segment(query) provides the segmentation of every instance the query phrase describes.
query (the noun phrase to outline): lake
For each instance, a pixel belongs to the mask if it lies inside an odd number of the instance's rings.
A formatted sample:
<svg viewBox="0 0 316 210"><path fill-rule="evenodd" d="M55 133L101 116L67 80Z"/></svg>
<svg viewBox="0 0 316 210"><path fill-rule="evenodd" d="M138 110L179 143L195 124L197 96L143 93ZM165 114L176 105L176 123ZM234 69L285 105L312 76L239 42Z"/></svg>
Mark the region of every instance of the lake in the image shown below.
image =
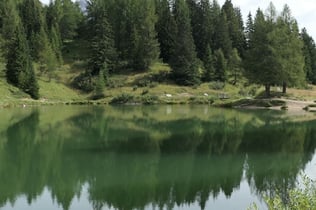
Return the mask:
<svg viewBox="0 0 316 210"><path fill-rule="evenodd" d="M316 115L310 114L294 116L280 111L256 110L235 110L219 109L206 106L184 106L58 106L34 108L29 107L0 110L0 209L33 210L49 210L154 209L245 209L255 201L261 210L267 208L263 200L263 196L273 196L278 194L285 200L290 189L296 186L302 174L306 174L311 178L316 179Z"/></svg>

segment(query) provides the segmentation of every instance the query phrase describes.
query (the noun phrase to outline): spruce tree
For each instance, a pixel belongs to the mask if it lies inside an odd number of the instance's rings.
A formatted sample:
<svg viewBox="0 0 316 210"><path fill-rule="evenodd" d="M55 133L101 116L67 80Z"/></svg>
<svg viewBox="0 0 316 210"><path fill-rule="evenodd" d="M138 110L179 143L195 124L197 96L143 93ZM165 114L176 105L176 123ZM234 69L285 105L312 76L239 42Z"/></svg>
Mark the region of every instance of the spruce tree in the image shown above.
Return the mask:
<svg viewBox="0 0 316 210"><path fill-rule="evenodd" d="M279 80L278 84L283 85L283 93L286 93L286 89L288 85L295 86L301 86L305 83L304 60L302 51L303 47L303 43L299 37L299 31L296 20L292 17L290 9L286 4L281 14L276 21L274 30L268 35L269 41L273 49L273 56L277 59L278 65L278 70L276 74Z"/></svg>
<svg viewBox="0 0 316 210"><path fill-rule="evenodd" d="M229 34L229 28L227 20L226 13L223 11L222 11L216 23L215 29L214 42L214 46L216 50L218 49L222 49L223 53L227 59L230 55L232 50L232 41Z"/></svg>
<svg viewBox="0 0 316 210"><path fill-rule="evenodd" d="M94 25L93 29L94 35L91 41L91 57L89 62L90 74L93 75L99 75L99 73L103 68L105 64L109 67L105 69L107 70L113 71L115 67L116 53L114 46L114 42L113 38L112 29L107 19L107 15L105 11L100 10L97 14L95 14L93 25ZM109 72L104 72L103 71L104 75L108 75Z"/></svg>
<svg viewBox="0 0 316 210"><path fill-rule="evenodd" d="M163 62L168 63L170 62L170 58L172 54L172 49L174 48L174 44L176 33L176 24L173 15L172 16L169 0L158 0L156 3L156 7L158 18L158 20L156 25L156 29L158 37L158 41L160 46L160 58L162 58Z"/></svg>
<svg viewBox="0 0 316 210"><path fill-rule="evenodd" d="M215 80L215 76L214 59L212 53L212 51L209 45L208 45L206 49L205 55L203 56L205 56L203 60L204 67L204 71L203 78L202 78L204 82L209 82L213 80Z"/></svg>
<svg viewBox="0 0 316 210"><path fill-rule="evenodd" d="M12 39L10 48L8 54L6 68L6 76L8 83L9 83L18 87L25 92L31 95L32 98L37 99L39 98L39 89L35 75L32 62L29 51L28 44L23 30L20 25L16 30L15 35Z"/></svg>
<svg viewBox="0 0 316 210"><path fill-rule="evenodd" d="M232 42L232 48L236 48L237 49L239 54L243 55L244 53L245 48L246 44L245 39L244 28L243 21L240 9L238 8L234 8L233 4L232 4L231 0L226 0L222 8L222 10L226 15L228 28L229 36Z"/></svg>
<svg viewBox="0 0 316 210"><path fill-rule="evenodd" d="M220 48L219 50L216 50L214 54L214 65L215 71L214 80L216 81L225 82L227 79L227 60L226 60L223 52Z"/></svg>
<svg viewBox="0 0 316 210"><path fill-rule="evenodd" d="M303 28L301 32L301 38L304 43L303 52L303 53L305 60L305 64L304 68L306 76L307 81L313 84L316 84L316 45L314 39L310 36L305 28Z"/></svg>
<svg viewBox="0 0 316 210"><path fill-rule="evenodd" d="M155 29L155 25L157 21L157 19L154 1L152 0L138 0L134 2L134 16L136 17L134 21L134 27L132 32L134 36L132 40L135 44L133 49L134 55L132 55L132 66L134 70L148 70L149 66L155 61L156 61L159 55L159 46L157 38L157 34Z"/></svg>
<svg viewBox="0 0 316 210"><path fill-rule="evenodd" d="M264 15L262 11L258 8L254 21L253 28L253 32L250 40L248 41L250 44L249 48L246 53L246 57L244 61L245 68L247 77L251 82L261 84L265 86L266 94L268 96L270 96L270 88L272 84L276 84L279 82L276 75L279 67L276 57L273 54L273 49L270 44L268 37L268 35L273 29L272 25L266 20Z"/></svg>
<svg viewBox="0 0 316 210"><path fill-rule="evenodd" d="M238 51L235 47L232 51L232 53L228 61L228 67L227 67L229 71L229 77L231 81L231 82L234 86L242 76L242 60L239 55Z"/></svg>
<svg viewBox="0 0 316 210"><path fill-rule="evenodd" d="M198 84L200 80L200 76L198 71L197 60L193 38L191 29L189 9L185 1L186 0L176 0L174 4L174 14L177 27L177 33L172 57L170 62L172 70L172 75L174 79L178 84L185 85L193 85Z"/></svg>

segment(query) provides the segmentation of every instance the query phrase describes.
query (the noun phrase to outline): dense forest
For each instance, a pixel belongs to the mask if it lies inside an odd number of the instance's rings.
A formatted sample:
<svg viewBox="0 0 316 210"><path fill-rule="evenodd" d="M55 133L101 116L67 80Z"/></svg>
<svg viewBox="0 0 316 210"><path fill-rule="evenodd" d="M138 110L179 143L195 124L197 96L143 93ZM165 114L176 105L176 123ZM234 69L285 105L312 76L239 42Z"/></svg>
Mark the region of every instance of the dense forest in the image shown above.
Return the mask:
<svg viewBox="0 0 316 210"><path fill-rule="evenodd" d="M272 2L265 11L258 9L256 14L249 13L245 24L240 9L229 0L220 6L217 1L201 0L92 0L73 2L69 0L51 0L49 5L44 5L38 0L7 0L0 2L0 40L2 61L5 65L5 74L7 82L21 89L35 99L39 98L39 86L37 80L38 74L50 74L63 65L64 55L67 51L66 44L78 40L85 40L88 45L81 47L89 49L86 58L86 68L72 82L73 87L86 91L94 91L102 93L111 75L142 71L146 72L153 63L159 61L169 64L171 71L167 76L168 80L180 85L191 86L213 81L235 84L239 82L241 78L246 78L249 82L265 86L266 95L270 95L270 87L275 85L282 86L285 94L287 86L302 86L307 83L316 84L316 46L314 40L305 29L300 30L296 20L292 15L289 7L285 5L282 11L278 12Z"/></svg>

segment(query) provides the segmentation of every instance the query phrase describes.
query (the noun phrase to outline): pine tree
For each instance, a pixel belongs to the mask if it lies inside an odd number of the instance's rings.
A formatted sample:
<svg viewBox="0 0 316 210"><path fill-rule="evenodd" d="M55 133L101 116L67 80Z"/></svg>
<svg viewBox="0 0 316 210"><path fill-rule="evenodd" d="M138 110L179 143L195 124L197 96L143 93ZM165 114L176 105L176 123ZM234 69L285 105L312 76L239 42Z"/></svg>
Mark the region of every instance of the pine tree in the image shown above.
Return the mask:
<svg viewBox="0 0 316 210"><path fill-rule="evenodd" d="M114 42L113 38L112 29L107 19L107 14L103 11L99 11L94 18L93 26L94 35L91 41L91 57L89 62L89 66L91 75L98 75L106 63L109 68L105 69L113 71L115 67L116 53L114 46ZM106 75L110 72L102 72Z"/></svg>
<svg viewBox="0 0 316 210"><path fill-rule="evenodd" d="M63 41L68 40L73 40L77 34L77 29L81 21L83 21L84 16L80 8L78 3L75 3L70 0L61 0L61 10L62 8L61 14L62 14L60 18L59 25L60 32L61 34L61 38Z"/></svg>
<svg viewBox="0 0 316 210"><path fill-rule="evenodd" d="M215 33L214 40L215 50L222 49L223 53L227 59L230 55L232 50L232 41L229 34L229 29L226 14L224 11L222 11L216 23Z"/></svg>
<svg viewBox="0 0 316 210"><path fill-rule="evenodd" d="M301 34L301 38L304 43L303 52L303 53L305 60L305 64L304 69L306 76L306 78L310 83L315 84L316 84L316 45L314 39L310 36L305 28L303 28Z"/></svg>
<svg viewBox="0 0 316 210"><path fill-rule="evenodd" d="M283 93L286 93L286 89L288 85L295 86L302 86L305 82L304 62L304 58L302 52L303 47L303 43L299 37L299 31L296 20L292 17L290 9L287 5L285 5L280 17L278 17L275 24L276 26L272 32L268 36L270 42L273 49L273 55L277 60L279 68L276 74L279 80L278 84L283 85Z"/></svg>
<svg viewBox="0 0 316 210"><path fill-rule="evenodd" d="M261 84L265 86L267 96L270 96L270 88L272 84L276 84L279 82L277 78L276 74L278 70L279 66L275 56L273 54L273 49L269 42L268 35L272 30L271 24L265 20L265 17L262 11L258 8L256 15L253 26L253 31L252 35L251 40L247 41L251 44L246 54L246 57L244 61L245 65L246 75L251 82Z"/></svg>
<svg viewBox="0 0 316 210"><path fill-rule="evenodd" d="M242 59L240 57L236 48L235 47L232 51L232 53L228 61L228 67L227 67L229 70L229 78L231 78L232 84L235 85L242 76L242 66L241 68Z"/></svg>
<svg viewBox="0 0 316 210"><path fill-rule="evenodd" d="M254 30L254 25L252 15L250 12L248 15L246 26L246 29L245 34L247 46L246 48L249 49L251 45L250 40L251 42Z"/></svg>
<svg viewBox="0 0 316 210"><path fill-rule="evenodd" d="M215 50L214 57L215 57L214 64L215 71L214 80L216 81L225 82L227 78L227 62L224 55L223 51L220 49L216 51Z"/></svg>
<svg viewBox="0 0 316 210"><path fill-rule="evenodd" d="M11 45L8 53L6 69L6 77L8 82L18 87L25 92L31 95L32 98L37 99L39 98L39 89L35 75L31 58L30 59L28 45L23 29L21 27L17 27L15 34L11 42Z"/></svg>
<svg viewBox="0 0 316 210"><path fill-rule="evenodd" d="M207 46L204 59L203 60L204 66L204 70L203 81L205 82L209 82L213 80L215 80L215 73L214 64L214 60L210 46Z"/></svg>
<svg viewBox="0 0 316 210"><path fill-rule="evenodd" d="M189 9L185 1L186 0L176 0L174 4L174 13L175 19L177 26L177 33L172 57L170 62L172 69L172 74L174 79L178 84L185 85L193 85L199 83L199 77L195 47L192 35L191 29Z"/></svg>
<svg viewBox="0 0 316 210"><path fill-rule="evenodd" d="M150 0L139 0L135 2L135 14L136 19L134 21L134 35L135 39L133 40L135 44L134 51L134 55L132 55L132 66L134 70L147 70L152 63L158 58L159 54L159 46L157 38L157 34L155 30L155 25L157 21L157 17L155 11L155 6L154 1Z"/></svg>
<svg viewBox="0 0 316 210"><path fill-rule="evenodd" d="M170 8L169 0L158 0L156 4L156 8L158 17L158 20L156 26L156 30L158 34L158 40L160 47L160 57L162 58L163 62L168 63L170 62L170 58L172 54L172 49L174 48L174 44L176 33L176 24Z"/></svg>

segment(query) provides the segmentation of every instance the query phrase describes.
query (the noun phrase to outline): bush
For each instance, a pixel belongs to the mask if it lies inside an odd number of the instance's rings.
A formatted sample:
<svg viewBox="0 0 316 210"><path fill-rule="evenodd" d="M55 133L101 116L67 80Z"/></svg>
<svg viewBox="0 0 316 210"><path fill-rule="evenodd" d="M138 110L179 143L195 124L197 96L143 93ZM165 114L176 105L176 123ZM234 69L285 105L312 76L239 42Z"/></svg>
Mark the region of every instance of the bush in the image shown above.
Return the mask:
<svg viewBox="0 0 316 210"><path fill-rule="evenodd" d="M141 99L142 104L149 105L150 105L154 104L158 102L158 96L146 95L147 96L143 96Z"/></svg>
<svg viewBox="0 0 316 210"><path fill-rule="evenodd" d="M113 89L121 87L124 87L125 85L124 81L121 79L108 79L107 83L107 87Z"/></svg>
<svg viewBox="0 0 316 210"><path fill-rule="evenodd" d="M148 89L144 89L141 94L141 95L145 95L149 93L149 90Z"/></svg>
<svg viewBox="0 0 316 210"><path fill-rule="evenodd" d="M224 82L216 81L217 82L213 82L209 83L209 88L215 90L220 90L224 89L225 85L225 83Z"/></svg>
<svg viewBox="0 0 316 210"><path fill-rule="evenodd" d="M304 209L312 210L316 210L316 185L315 181L312 180L306 176L304 176L303 179L303 183L304 187L300 188L293 189L289 191L288 197L286 200L282 199L280 195L275 196L271 198L270 196L270 198L266 196L264 199L267 205L269 210L306 210ZM257 204L253 204L247 209L250 210L256 210L259 208L255 205Z"/></svg>
<svg viewBox="0 0 316 210"><path fill-rule="evenodd" d="M134 102L134 96L131 95L126 93L124 93L122 94L117 96L113 98L110 102L110 104L123 104L130 103Z"/></svg>
<svg viewBox="0 0 316 210"><path fill-rule="evenodd" d="M95 82L91 75L87 73L82 73L73 80L72 85L75 88L81 90L85 92L89 92L93 91L95 86Z"/></svg>

